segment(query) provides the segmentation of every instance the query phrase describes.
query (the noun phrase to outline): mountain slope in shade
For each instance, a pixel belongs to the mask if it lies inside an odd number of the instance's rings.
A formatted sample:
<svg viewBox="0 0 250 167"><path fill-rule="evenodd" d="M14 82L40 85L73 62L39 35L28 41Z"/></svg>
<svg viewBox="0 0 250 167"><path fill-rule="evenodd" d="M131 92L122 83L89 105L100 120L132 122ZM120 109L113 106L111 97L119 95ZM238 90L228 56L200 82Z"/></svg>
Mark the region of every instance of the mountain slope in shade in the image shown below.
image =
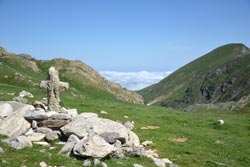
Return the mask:
<svg viewBox="0 0 250 167"><path fill-rule="evenodd" d="M215 49L207 54L182 67L158 83L138 91L144 98L145 103L150 104L159 104L163 106L181 108L193 104L203 104L223 102L233 101L237 101L241 98L250 94L250 49L242 44L228 44Z"/></svg>
<svg viewBox="0 0 250 167"><path fill-rule="evenodd" d="M17 55L12 53L7 52L5 49L0 47L0 84L3 86L9 85L21 87L35 88L39 88L40 81L47 78L47 71L50 66L55 66L55 68L59 70L60 80L69 82L72 94L76 94L84 98L97 99L95 98L110 99L117 99L130 102L137 103L142 103L143 101L142 97L138 93L122 88L119 84L113 83L109 81L103 77L96 71L87 65L80 61L74 61L58 58L60 59L46 60L36 60L30 56L25 54L21 54Z"/></svg>

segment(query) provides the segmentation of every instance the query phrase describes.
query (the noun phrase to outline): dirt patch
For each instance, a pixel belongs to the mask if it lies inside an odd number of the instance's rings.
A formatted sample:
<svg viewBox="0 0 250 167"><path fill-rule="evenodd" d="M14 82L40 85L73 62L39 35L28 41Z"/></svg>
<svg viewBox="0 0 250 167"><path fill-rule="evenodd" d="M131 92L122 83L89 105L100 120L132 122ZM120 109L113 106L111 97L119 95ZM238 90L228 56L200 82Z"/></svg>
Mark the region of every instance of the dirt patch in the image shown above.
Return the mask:
<svg viewBox="0 0 250 167"><path fill-rule="evenodd" d="M177 137L179 138L174 137L172 138L167 139L170 141L181 143L186 143L188 140L188 138L184 137Z"/></svg>
<svg viewBox="0 0 250 167"><path fill-rule="evenodd" d="M161 127L157 126L149 125L150 126L143 127L140 129L146 129L144 130L151 129L159 129Z"/></svg>

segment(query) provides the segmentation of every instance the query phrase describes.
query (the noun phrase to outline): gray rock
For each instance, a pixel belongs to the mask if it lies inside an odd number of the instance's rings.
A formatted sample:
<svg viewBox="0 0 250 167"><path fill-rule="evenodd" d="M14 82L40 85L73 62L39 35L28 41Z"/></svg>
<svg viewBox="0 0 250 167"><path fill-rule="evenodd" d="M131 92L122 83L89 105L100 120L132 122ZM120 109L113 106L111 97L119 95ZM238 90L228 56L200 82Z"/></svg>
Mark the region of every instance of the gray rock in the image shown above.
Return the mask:
<svg viewBox="0 0 250 167"><path fill-rule="evenodd" d="M26 104L15 101L9 101L11 102L7 102L12 106L14 112L25 105L26 105Z"/></svg>
<svg viewBox="0 0 250 167"><path fill-rule="evenodd" d="M101 166L104 167L108 167L108 166L105 162L101 162Z"/></svg>
<svg viewBox="0 0 250 167"><path fill-rule="evenodd" d="M40 101L35 101L33 104L33 106L37 109L42 109L46 110L46 108L45 104Z"/></svg>
<svg viewBox="0 0 250 167"><path fill-rule="evenodd" d="M27 147L32 147L32 144L30 139L25 136L18 136L18 137L6 139L2 141L7 144L7 145L16 149L21 149Z"/></svg>
<svg viewBox="0 0 250 167"><path fill-rule="evenodd" d="M48 167L48 165L43 161L39 163L40 167Z"/></svg>
<svg viewBox="0 0 250 167"><path fill-rule="evenodd" d="M12 100L23 103L26 103L24 104L28 103L28 100L22 97L17 96L17 97L12 98Z"/></svg>
<svg viewBox="0 0 250 167"><path fill-rule="evenodd" d="M141 143L144 147L152 145L154 143L151 141L145 141Z"/></svg>
<svg viewBox="0 0 250 167"><path fill-rule="evenodd" d="M32 143L38 145L43 146L49 146L49 143L48 142L44 142L38 141L40 142L34 142Z"/></svg>
<svg viewBox="0 0 250 167"><path fill-rule="evenodd" d="M134 128L134 123L129 121L128 121L124 123L124 126L131 130L135 129Z"/></svg>
<svg viewBox="0 0 250 167"><path fill-rule="evenodd" d="M32 141L39 141L43 139L44 139L45 135L46 134L40 133L34 133L27 135L27 138Z"/></svg>
<svg viewBox="0 0 250 167"><path fill-rule="evenodd" d="M74 118L70 123L63 127L61 129L64 134L64 135L68 136L72 134L74 134L80 138L80 139L85 137L88 136L88 132L92 129L93 129L94 133L98 135L100 135L104 133L117 133L119 134L119 138L125 139L125 144L130 145L139 146L139 139L137 135L125 127L125 126L118 122L113 121L108 119L98 118L98 115L93 113L83 113Z"/></svg>
<svg viewBox="0 0 250 167"><path fill-rule="evenodd" d="M46 133L45 138L46 140L50 142L58 139L59 137L58 138L58 133L55 131L50 132Z"/></svg>
<svg viewBox="0 0 250 167"><path fill-rule="evenodd" d="M35 132L42 133L46 134L52 132L52 130L48 128L44 127L40 127L36 129Z"/></svg>
<svg viewBox="0 0 250 167"><path fill-rule="evenodd" d="M83 157L103 158L115 151L117 150L116 148L108 143L101 137L97 135L94 135L89 138L80 140L74 147L73 151L74 155L80 156Z"/></svg>
<svg viewBox="0 0 250 167"><path fill-rule="evenodd" d="M19 96L23 98L23 97L27 97L32 98L34 97L31 93L23 90L23 92L22 90L19 94Z"/></svg>
<svg viewBox="0 0 250 167"><path fill-rule="evenodd" d="M44 109L38 109L34 110L30 110L26 112L25 111L24 117L29 120L39 120L37 121L41 120L45 120L49 118L49 116L45 111Z"/></svg>
<svg viewBox="0 0 250 167"><path fill-rule="evenodd" d="M70 135L67 141L67 142L62 148L59 153L69 152L67 153L70 154L72 150L76 143L78 143L80 141L78 137L74 135Z"/></svg>
<svg viewBox="0 0 250 167"><path fill-rule="evenodd" d="M99 135L106 141L111 144L114 144L119 137L119 133L115 132L105 132Z"/></svg>
<svg viewBox="0 0 250 167"><path fill-rule="evenodd" d="M70 118L70 116L66 114L57 113L59 114L55 114L51 115L50 119L51 117L51 119L60 120L69 120Z"/></svg>
<svg viewBox="0 0 250 167"><path fill-rule="evenodd" d="M91 167L92 164L90 160L88 159L83 161L83 166L87 167Z"/></svg>
<svg viewBox="0 0 250 167"><path fill-rule="evenodd" d="M109 114L105 111L100 111L101 114Z"/></svg>
<svg viewBox="0 0 250 167"><path fill-rule="evenodd" d="M172 162L166 158L161 159L159 158L152 158L153 161L156 166L161 167L166 167L166 164L172 164Z"/></svg>
<svg viewBox="0 0 250 167"><path fill-rule="evenodd" d="M137 164L133 164L133 167L144 167L141 165Z"/></svg>
<svg viewBox="0 0 250 167"><path fill-rule="evenodd" d="M38 128L37 123L37 121L33 120L32 121L31 126L33 129L37 129Z"/></svg>
<svg viewBox="0 0 250 167"><path fill-rule="evenodd" d="M6 118L7 119L0 120L0 134L5 135L9 137L14 137L18 136L22 134L28 129L30 128L30 124L29 122L25 120L23 116L25 112L34 108L33 106L29 105L24 105L24 106L15 111L12 115Z"/></svg>
<svg viewBox="0 0 250 167"><path fill-rule="evenodd" d="M9 117L9 116L13 114L13 109L11 105L7 103L2 103L4 104L0 104L0 119L3 118Z"/></svg>
<svg viewBox="0 0 250 167"><path fill-rule="evenodd" d="M94 161L94 166L96 166L100 164L102 162L100 160L95 158Z"/></svg>
<svg viewBox="0 0 250 167"><path fill-rule="evenodd" d="M3 154L4 152L3 148L1 146L0 148L0 154Z"/></svg>

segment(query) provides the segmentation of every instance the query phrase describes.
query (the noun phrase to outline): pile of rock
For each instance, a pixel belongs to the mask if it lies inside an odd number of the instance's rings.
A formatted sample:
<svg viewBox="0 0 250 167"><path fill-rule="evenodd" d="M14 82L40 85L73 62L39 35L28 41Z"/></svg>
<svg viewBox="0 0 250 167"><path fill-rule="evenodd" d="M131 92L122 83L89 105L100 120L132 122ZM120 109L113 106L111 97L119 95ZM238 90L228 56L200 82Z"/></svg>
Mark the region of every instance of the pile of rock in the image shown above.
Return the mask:
<svg viewBox="0 0 250 167"><path fill-rule="evenodd" d="M11 137L2 141L12 147L17 149L21 149L25 147L32 147L33 144L42 144L49 145L50 142L58 139L61 140L67 141L61 149L60 154L65 153L69 156L72 156L85 158L92 157L90 158L100 159L112 156L118 158L122 158L126 156L145 156L153 160L153 162L159 166L165 166L166 163L172 163L167 159L160 159L155 151L146 149L145 147L153 143L149 141L141 143L138 136L132 131L133 127L131 122L124 123L124 124L111 120L98 117L98 115L94 113L87 113L77 114L77 109L63 110L63 112L47 111L43 109L42 105L38 105L36 102L34 106L17 102L2 102L0 105L0 134ZM41 142L41 140L45 140L46 142Z"/></svg>

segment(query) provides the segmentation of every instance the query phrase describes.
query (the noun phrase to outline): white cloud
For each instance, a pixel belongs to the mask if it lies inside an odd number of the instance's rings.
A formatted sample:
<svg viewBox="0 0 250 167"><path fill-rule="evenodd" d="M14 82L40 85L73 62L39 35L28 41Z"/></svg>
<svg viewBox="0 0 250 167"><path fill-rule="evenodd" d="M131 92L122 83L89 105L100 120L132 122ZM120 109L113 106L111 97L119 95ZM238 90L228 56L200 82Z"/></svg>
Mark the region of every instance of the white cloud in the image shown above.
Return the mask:
<svg viewBox="0 0 250 167"><path fill-rule="evenodd" d="M172 72L150 72L146 71L134 72L126 72L108 71L100 71L100 72L104 77L113 82L118 83L124 87L131 90L139 90L153 84L158 82L163 79L171 73Z"/></svg>

